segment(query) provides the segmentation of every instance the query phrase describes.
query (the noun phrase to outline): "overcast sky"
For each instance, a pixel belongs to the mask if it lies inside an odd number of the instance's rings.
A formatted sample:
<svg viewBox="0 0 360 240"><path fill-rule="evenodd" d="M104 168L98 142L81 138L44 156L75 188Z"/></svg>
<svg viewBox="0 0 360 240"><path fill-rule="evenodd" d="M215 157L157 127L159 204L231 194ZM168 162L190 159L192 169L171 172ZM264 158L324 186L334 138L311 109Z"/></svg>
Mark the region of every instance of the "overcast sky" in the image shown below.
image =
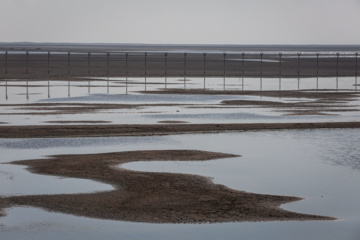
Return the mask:
<svg viewBox="0 0 360 240"><path fill-rule="evenodd" d="M120 43L211 44L360 44L360 0L0 0L0 42L20 42L25 41L38 42Z"/></svg>

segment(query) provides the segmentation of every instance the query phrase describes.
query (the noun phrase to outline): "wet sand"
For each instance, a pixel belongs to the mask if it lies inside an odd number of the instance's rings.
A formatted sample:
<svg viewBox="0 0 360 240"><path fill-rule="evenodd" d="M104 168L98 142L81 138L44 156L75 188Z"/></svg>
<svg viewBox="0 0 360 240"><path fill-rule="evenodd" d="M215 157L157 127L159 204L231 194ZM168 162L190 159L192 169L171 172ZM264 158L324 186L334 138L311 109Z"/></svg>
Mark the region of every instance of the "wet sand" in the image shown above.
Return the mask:
<svg viewBox="0 0 360 240"><path fill-rule="evenodd" d="M166 150L162 151L144 151L98 154L66 155L56 156L46 159L17 161L13 164L28 165L31 171L38 174L46 174L58 176L90 179L110 184L117 188L113 191L81 194L35 195L0 198L0 209L16 206L30 206L43 208L47 210L95 218L110 219L126 221L160 223L193 223L251 221L307 220L334 220L334 218L303 214L286 211L278 207L282 204L302 199L298 197L284 196L275 196L237 191L212 183L210 179L200 176L181 174L136 172L115 167L115 165L133 161L175 160L192 161L197 160L201 161L235 156L227 154L185 150ZM68 120L47 122L57 125L25 126L0 126L0 138L40 138L63 137L99 137L122 136L146 136L176 134L207 133L297 129L340 128L360 128L360 122L284 123L230 124L200 124L182 123L178 121L160 121L160 124L107 124L103 121L74 121ZM161 92L169 94L201 94L248 95L292 98L296 101L283 102L261 100L257 101L241 100L226 100L210 106L191 104L181 104L181 106L189 108L220 107L251 107L271 108L291 114L311 115L320 115L324 112L349 111L358 111L347 104L357 99L358 93L338 93L295 91L273 92L204 91L188 90L173 90ZM180 106L180 104L108 104L66 103L33 103L29 104L15 104L1 105L28 112L18 114L74 114L94 112L104 110L132 109L153 106ZM308 100L305 102L296 102L297 99ZM4 215L4 211L0 211L0 215Z"/></svg>
<svg viewBox="0 0 360 240"><path fill-rule="evenodd" d="M360 128L360 122L321 122L319 123L267 123L245 124L174 124L134 125L130 124L126 125L71 125L54 125L32 126L0 126L0 138L30 138L73 137L99 137L122 136L145 136L164 135L175 134L198 133L214 133L234 131L247 131L299 129L337 128Z"/></svg>
<svg viewBox="0 0 360 240"><path fill-rule="evenodd" d="M316 89L298 90L285 90L277 91L279 90L261 91L252 90L250 91L245 91L237 90L239 91L226 90L222 90L184 89L161 89L161 91L142 91L143 94L181 94L185 95L190 94L215 95L254 96L270 97L281 98L292 98L294 99L299 98L312 99L333 101L350 100L360 96L360 92L340 92L329 91L325 89L321 89L317 90Z"/></svg>
<svg viewBox="0 0 360 240"><path fill-rule="evenodd" d="M26 165L33 173L54 175L63 177L86 178L110 184L116 188L112 191L82 194L39 195L27 196L17 196L0 199L0 203L7 201L6 206L19 206L23 205L43 208L47 210L89 217L127 221L157 223L206 223L242 221L306 220L334 220L334 218L303 214L286 211L278 207L282 204L300 200L302 199L297 197L255 194L234 190L224 186L215 184L208 178L195 175L164 173L139 172L124 169L117 165L135 161L167 161L171 160L192 161L202 161L214 159L237 157L235 155L220 153L190 150L163 150L159 151L136 151L100 154L65 155L52 156L47 159L17 161L12 164Z"/></svg>

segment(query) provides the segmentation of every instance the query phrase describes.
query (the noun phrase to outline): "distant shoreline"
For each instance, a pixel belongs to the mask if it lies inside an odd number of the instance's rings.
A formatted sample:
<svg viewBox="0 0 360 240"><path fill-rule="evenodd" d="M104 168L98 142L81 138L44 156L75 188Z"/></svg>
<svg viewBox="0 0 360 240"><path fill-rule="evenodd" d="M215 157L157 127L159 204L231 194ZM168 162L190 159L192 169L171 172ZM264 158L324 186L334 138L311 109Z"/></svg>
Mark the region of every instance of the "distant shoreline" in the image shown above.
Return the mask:
<svg viewBox="0 0 360 240"><path fill-rule="evenodd" d="M135 43L48 43L26 42L0 42L0 51L11 49L16 51L31 50L39 50L40 47L44 51L49 51L62 49L61 51L67 51L78 50L89 51L89 50L97 52L102 51L117 51L121 50L128 51L168 51L172 50L187 51L185 50L214 51L310 51L314 52L319 51L360 51L360 44L293 44L289 45L285 44L239 44L157 44Z"/></svg>

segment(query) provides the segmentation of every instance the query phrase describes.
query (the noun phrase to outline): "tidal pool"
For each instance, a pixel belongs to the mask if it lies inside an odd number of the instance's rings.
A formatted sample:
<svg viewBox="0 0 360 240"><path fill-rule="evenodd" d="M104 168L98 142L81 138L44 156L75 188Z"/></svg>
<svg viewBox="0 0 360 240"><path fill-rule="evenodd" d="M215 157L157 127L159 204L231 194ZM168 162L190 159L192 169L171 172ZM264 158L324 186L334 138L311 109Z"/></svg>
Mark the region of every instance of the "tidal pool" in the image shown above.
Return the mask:
<svg viewBox="0 0 360 240"><path fill-rule="evenodd" d="M7 216L0 219L0 237L6 239L66 239L70 238L83 239L213 239L353 239L360 239L360 211L358 207L360 196L359 186L360 178L360 150L357 145L360 140L360 129L326 129L324 130L295 130L242 132L236 133L178 135L151 137L76 138L54 139L0 139L0 148L3 155L1 163L13 160L37 158L52 154L93 153L138 150L191 149L220 152L243 155L242 157L200 162L160 162L126 163L122 167L140 171L157 171L189 173L212 177L214 182L244 191L269 194L289 195L303 197L303 201L287 204L281 207L294 211L336 217L338 221L307 221L209 224L155 224L137 223L92 219L44 211L39 209L22 207L6 209ZM31 178L27 183L31 190ZM16 170L12 175L17 176Z"/></svg>
<svg viewBox="0 0 360 240"><path fill-rule="evenodd" d="M184 84L184 78L175 77L167 78L165 85L165 78L152 77L147 79L146 88L144 78L128 78L128 85L126 88L126 80L124 77L114 78L94 78L89 81L85 80L71 81L61 80L63 81L48 81L44 80L34 81L26 81L26 79L10 80L0 81L0 104L10 103L27 103L47 99L51 101L82 101L89 95L95 95L92 100L103 101L112 101L117 100L110 96L117 96L138 95L138 92L147 91L157 91L160 89L185 89L226 90L240 91L245 90L251 90L255 91L262 90L266 91L271 90L304 90L319 89L321 90L353 92L356 90L355 85L356 82L355 77L338 77L300 78L245 78L237 77L229 77L225 78L211 77L204 78L192 77L187 77ZM164 101L164 97L148 97L154 102ZM174 99L184 98L181 96L172 95ZM175 101L173 99L166 99L170 102ZM139 99L136 102L144 102Z"/></svg>

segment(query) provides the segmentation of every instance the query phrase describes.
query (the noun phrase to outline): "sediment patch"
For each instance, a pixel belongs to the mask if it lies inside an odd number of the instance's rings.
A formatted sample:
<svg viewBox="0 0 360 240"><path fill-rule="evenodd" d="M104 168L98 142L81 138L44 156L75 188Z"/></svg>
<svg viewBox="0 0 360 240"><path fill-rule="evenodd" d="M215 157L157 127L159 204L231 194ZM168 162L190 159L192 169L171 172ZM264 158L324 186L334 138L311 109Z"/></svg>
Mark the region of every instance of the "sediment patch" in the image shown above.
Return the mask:
<svg viewBox="0 0 360 240"><path fill-rule="evenodd" d="M175 134L198 133L215 133L233 131L273 130L292 129L307 129L330 128L360 128L360 122L316 122L312 123L262 123L228 124L156 124L140 125L129 124L119 125L113 124L81 125L63 125L19 126L0 126L0 138L40 138L63 137L96 137L119 136L143 136L164 135Z"/></svg>
<svg viewBox="0 0 360 240"><path fill-rule="evenodd" d="M98 154L64 155L53 156L47 159L17 161L12 164L27 165L32 172L59 176L91 179L113 185L116 189L112 191L82 194L37 195L25 196L16 196L0 199L0 205L3 201L8 206L23 205L43 208L52 211L95 218L110 219L126 221L161 223L198 223L217 222L250 221L299 220L333 220L333 218L291 212L278 208L282 204L302 199L297 197L256 194L234 190L222 185L215 184L208 178L195 175L166 173L139 172L123 169L117 165L127 162L136 161L166 161L170 160L193 161L201 161L213 159L236 157L236 155L192 150L161 150L159 151L134 151Z"/></svg>

